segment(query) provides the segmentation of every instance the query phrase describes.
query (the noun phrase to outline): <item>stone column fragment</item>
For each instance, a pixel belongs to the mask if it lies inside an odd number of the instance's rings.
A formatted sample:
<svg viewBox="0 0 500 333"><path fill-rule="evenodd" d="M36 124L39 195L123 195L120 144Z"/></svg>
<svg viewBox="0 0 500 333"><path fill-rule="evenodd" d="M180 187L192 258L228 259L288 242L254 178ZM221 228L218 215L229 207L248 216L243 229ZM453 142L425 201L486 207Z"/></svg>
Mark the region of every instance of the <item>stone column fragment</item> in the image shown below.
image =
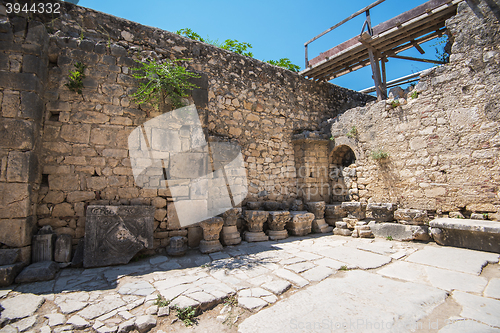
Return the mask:
<svg viewBox="0 0 500 333"><path fill-rule="evenodd" d="M304 211L295 211L291 212L290 211L291 219L286 225L286 228L291 235L299 236L303 236L311 233L312 223L314 219L314 214Z"/></svg>
<svg viewBox="0 0 500 333"><path fill-rule="evenodd" d="M270 212L264 211L245 211L245 219L248 230L244 234L245 240L249 242L267 241L269 238L263 231L263 225L267 220Z"/></svg>
<svg viewBox="0 0 500 333"><path fill-rule="evenodd" d="M214 217L201 222L199 223L203 230L203 238L200 242L199 248L202 253L211 253L221 251L223 247L219 240L219 236L224 223L223 218L219 217Z"/></svg>
<svg viewBox="0 0 500 333"><path fill-rule="evenodd" d="M182 236L175 236L170 239L169 245L167 249L167 254L173 256L180 256L185 255L187 248L187 238Z"/></svg>
<svg viewBox="0 0 500 333"><path fill-rule="evenodd" d="M33 236L32 245L32 262L34 263L44 261L53 261L54 248L54 244L56 239L56 234L52 230L51 226L44 226L38 233L38 234Z"/></svg>
<svg viewBox="0 0 500 333"><path fill-rule="evenodd" d="M336 222L340 221L347 216L347 212L342 208L342 203L337 203L339 204L334 204L326 205L325 208L325 222L331 226L335 226Z"/></svg>
<svg viewBox="0 0 500 333"><path fill-rule="evenodd" d="M284 229L286 225L290 220L290 212L286 211L269 211L268 223L269 229L267 232L267 234L271 240L277 240L284 239L288 237L288 231Z"/></svg>
<svg viewBox="0 0 500 333"><path fill-rule="evenodd" d="M315 218L312 223L312 231L316 233L323 233L330 232L334 229L328 226L325 221L324 217L326 205L325 201L319 201L317 202L311 202L307 203L308 210L314 214Z"/></svg>
<svg viewBox="0 0 500 333"><path fill-rule="evenodd" d="M241 243L241 237L240 233L237 228L237 222L238 218L242 215L242 208L234 208L226 211L223 215L224 221L224 225L222 229L222 238L221 240L223 244L227 246L230 245L236 245Z"/></svg>
<svg viewBox="0 0 500 333"><path fill-rule="evenodd" d="M71 260L72 240L72 236L67 234L62 234L57 236L57 238L55 242L54 261L62 263L69 263Z"/></svg>

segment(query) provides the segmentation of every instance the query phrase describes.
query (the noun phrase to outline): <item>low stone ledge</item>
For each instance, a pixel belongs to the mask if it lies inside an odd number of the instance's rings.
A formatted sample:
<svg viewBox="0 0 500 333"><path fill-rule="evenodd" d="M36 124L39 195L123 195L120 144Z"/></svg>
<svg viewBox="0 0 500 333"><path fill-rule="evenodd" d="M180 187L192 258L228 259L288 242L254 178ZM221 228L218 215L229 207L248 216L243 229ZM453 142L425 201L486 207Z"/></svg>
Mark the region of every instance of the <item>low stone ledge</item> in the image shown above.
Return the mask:
<svg viewBox="0 0 500 333"><path fill-rule="evenodd" d="M480 220L466 219L440 218L433 220L429 222L430 227L437 228L451 229L455 230L470 231L490 233L500 234L500 222Z"/></svg>

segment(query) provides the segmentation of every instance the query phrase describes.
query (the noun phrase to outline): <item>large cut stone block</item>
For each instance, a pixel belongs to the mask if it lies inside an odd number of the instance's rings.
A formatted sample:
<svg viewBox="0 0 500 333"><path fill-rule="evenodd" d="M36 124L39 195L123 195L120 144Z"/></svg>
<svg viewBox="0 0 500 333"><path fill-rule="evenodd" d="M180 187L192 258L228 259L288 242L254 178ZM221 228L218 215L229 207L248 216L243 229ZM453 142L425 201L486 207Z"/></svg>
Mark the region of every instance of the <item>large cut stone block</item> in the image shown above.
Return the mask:
<svg viewBox="0 0 500 333"><path fill-rule="evenodd" d="M268 226L270 230L275 231L283 231L287 222L289 222L290 218L290 212L288 211L273 211L269 212L268 222Z"/></svg>
<svg viewBox="0 0 500 333"><path fill-rule="evenodd" d="M155 208L152 206L89 206L87 210L85 228L85 238L84 267L94 267L128 263L137 252L145 248L151 248L153 245L153 234L154 216Z"/></svg>
<svg viewBox="0 0 500 333"><path fill-rule="evenodd" d="M15 263L13 264L0 266L0 287L4 287L9 285L13 283L18 273L20 272L24 265L23 263Z"/></svg>
<svg viewBox="0 0 500 333"><path fill-rule="evenodd" d="M55 275L59 270L58 264L52 261L42 261L40 262L34 263L30 265L23 269L19 275L15 279L16 283L24 283L42 281L46 281L54 279Z"/></svg>
<svg viewBox="0 0 500 333"><path fill-rule="evenodd" d="M390 222L394 220L394 212L395 206L391 203L369 203L366 208L367 212L367 216L368 218L372 218L377 221L380 222Z"/></svg>
<svg viewBox="0 0 500 333"><path fill-rule="evenodd" d="M344 202L342 203L342 207L347 213L347 217L352 219L356 219L360 220L365 219L366 215L366 205L365 203L355 202Z"/></svg>
<svg viewBox="0 0 500 333"><path fill-rule="evenodd" d="M303 236L311 233L312 223L314 219L314 214L304 211L290 211L291 219L286 225L286 228L291 235L299 236Z"/></svg>
<svg viewBox="0 0 500 333"><path fill-rule="evenodd" d="M31 217L24 219L12 219L0 220L0 242L8 246L13 247L21 247L26 246L31 244L32 237L33 233L34 223L34 219Z"/></svg>
<svg viewBox="0 0 500 333"><path fill-rule="evenodd" d="M15 151L11 151L8 156L7 171L7 181L12 182L21 182L25 183L29 182L33 182L36 180L37 172L37 158L35 154L31 151L23 152Z"/></svg>
<svg viewBox="0 0 500 333"><path fill-rule="evenodd" d="M306 203L308 211L314 214L315 215L315 219L322 219L324 218L326 205L324 201L319 201L317 202L310 202Z"/></svg>
<svg viewBox="0 0 500 333"><path fill-rule="evenodd" d="M269 214L269 212L265 211L245 211L245 219L247 227L250 232L263 232L263 224L267 221Z"/></svg>
<svg viewBox="0 0 500 333"><path fill-rule="evenodd" d="M60 234L62 235L58 235L55 244L54 257L54 261L63 263L67 263L71 261L72 240L72 236L67 234Z"/></svg>
<svg viewBox="0 0 500 333"><path fill-rule="evenodd" d="M374 236L377 237L387 238L389 236L396 240L409 241L413 240L428 241L430 238L427 226L409 225L403 225L396 223L376 223L373 221L368 224Z"/></svg>
<svg viewBox="0 0 500 333"><path fill-rule="evenodd" d="M18 259L20 255L21 251L20 249L0 249L0 266L7 265L11 265L15 263Z"/></svg>
<svg viewBox="0 0 500 333"><path fill-rule="evenodd" d="M410 209L399 209L394 212L394 217L398 222L402 224L415 225L423 225L430 220L429 219L426 210Z"/></svg>
<svg viewBox="0 0 500 333"><path fill-rule="evenodd" d="M34 141L34 128L33 123L29 121L20 120L16 119L0 119L0 148L7 148L16 149L29 150L33 149Z"/></svg>
<svg viewBox="0 0 500 333"><path fill-rule="evenodd" d="M31 187L29 184L19 183L0 183L0 218L24 218L29 216L30 203L31 191Z"/></svg>
<svg viewBox="0 0 500 333"><path fill-rule="evenodd" d="M491 252L500 253L500 222L492 221L487 221L464 219L439 218L430 221L431 231L432 236L437 243L441 245L446 245Z"/></svg>
<svg viewBox="0 0 500 333"><path fill-rule="evenodd" d="M333 204L329 205L326 205L325 210L325 219L327 223L333 226L335 225L335 222L340 221L345 217L347 216L347 212L342 208L342 204Z"/></svg>
<svg viewBox="0 0 500 333"><path fill-rule="evenodd" d="M38 234L33 236L32 249L32 261L33 263L45 261L52 261L54 252L54 245L56 238L56 233L48 233L46 234Z"/></svg>

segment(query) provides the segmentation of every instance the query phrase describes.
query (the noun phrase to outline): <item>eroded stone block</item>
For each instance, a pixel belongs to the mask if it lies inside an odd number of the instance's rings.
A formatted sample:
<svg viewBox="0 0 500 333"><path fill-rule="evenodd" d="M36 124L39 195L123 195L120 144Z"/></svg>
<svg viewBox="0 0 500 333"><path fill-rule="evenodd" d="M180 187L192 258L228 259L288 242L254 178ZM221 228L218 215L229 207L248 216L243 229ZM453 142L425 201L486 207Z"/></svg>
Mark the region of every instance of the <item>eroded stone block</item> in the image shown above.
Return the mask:
<svg viewBox="0 0 500 333"><path fill-rule="evenodd" d="M398 222L402 224L413 225L423 225L430 220L429 219L426 210L410 209L399 209L394 212L394 217Z"/></svg>
<svg viewBox="0 0 500 333"><path fill-rule="evenodd" d="M390 222L394 220L394 214L395 206L391 203L371 203L369 204L368 204L366 209L368 217L373 219L379 222Z"/></svg>
<svg viewBox="0 0 500 333"><path fill-rule="evenodd" d="M65 234L60 234L62 235L58 235L55 244L54 257L54 261L63 263L67 263L71 261L72 239L71 235Z"/></svg>
<svg viewBox="0 0 500 333"><path fill-rule="evenodd" d="M311 233L312 223L314 219L314 214L304 211L290 211L291 219L286 225L286 228L291 235L300 236L306 235Z"/></svg>
<svg viewBox="0 0 500 333"><path fill-rule="evenodd" d="M344 202L342 203L342 207L347 213L347 218L356 219L360 220L365 219L366 215L366 206L368 206L364 203L356 202Z"/></svg>
<svg viewBox="0 0 500 333"><path fill-rule="evenodd" d="M94 267L128 263L136 253L145 248L152 248L153 244L153 234L154 216L155 208L151 206L89 206L87 210L85 228L85 238L84 267Z"/></svg>

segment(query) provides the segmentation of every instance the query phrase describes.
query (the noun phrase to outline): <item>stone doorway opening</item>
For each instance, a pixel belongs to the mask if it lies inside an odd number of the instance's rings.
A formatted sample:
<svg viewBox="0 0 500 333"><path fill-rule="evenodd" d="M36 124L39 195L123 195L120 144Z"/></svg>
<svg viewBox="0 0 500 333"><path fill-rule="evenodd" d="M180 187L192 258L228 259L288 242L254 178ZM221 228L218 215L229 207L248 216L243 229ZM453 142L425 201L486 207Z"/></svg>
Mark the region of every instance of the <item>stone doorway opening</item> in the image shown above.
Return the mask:
<svg viewBox="0 0 500 333"><path fill-rule="evenodd" d="M329 155L329 175L331 192L330 199L330 203L339 203L345 201L350 201L350 190L356 179L356 171L355 167L356 155L352 148L347 145L340 145L333 148L333 149Z"/></svg>

